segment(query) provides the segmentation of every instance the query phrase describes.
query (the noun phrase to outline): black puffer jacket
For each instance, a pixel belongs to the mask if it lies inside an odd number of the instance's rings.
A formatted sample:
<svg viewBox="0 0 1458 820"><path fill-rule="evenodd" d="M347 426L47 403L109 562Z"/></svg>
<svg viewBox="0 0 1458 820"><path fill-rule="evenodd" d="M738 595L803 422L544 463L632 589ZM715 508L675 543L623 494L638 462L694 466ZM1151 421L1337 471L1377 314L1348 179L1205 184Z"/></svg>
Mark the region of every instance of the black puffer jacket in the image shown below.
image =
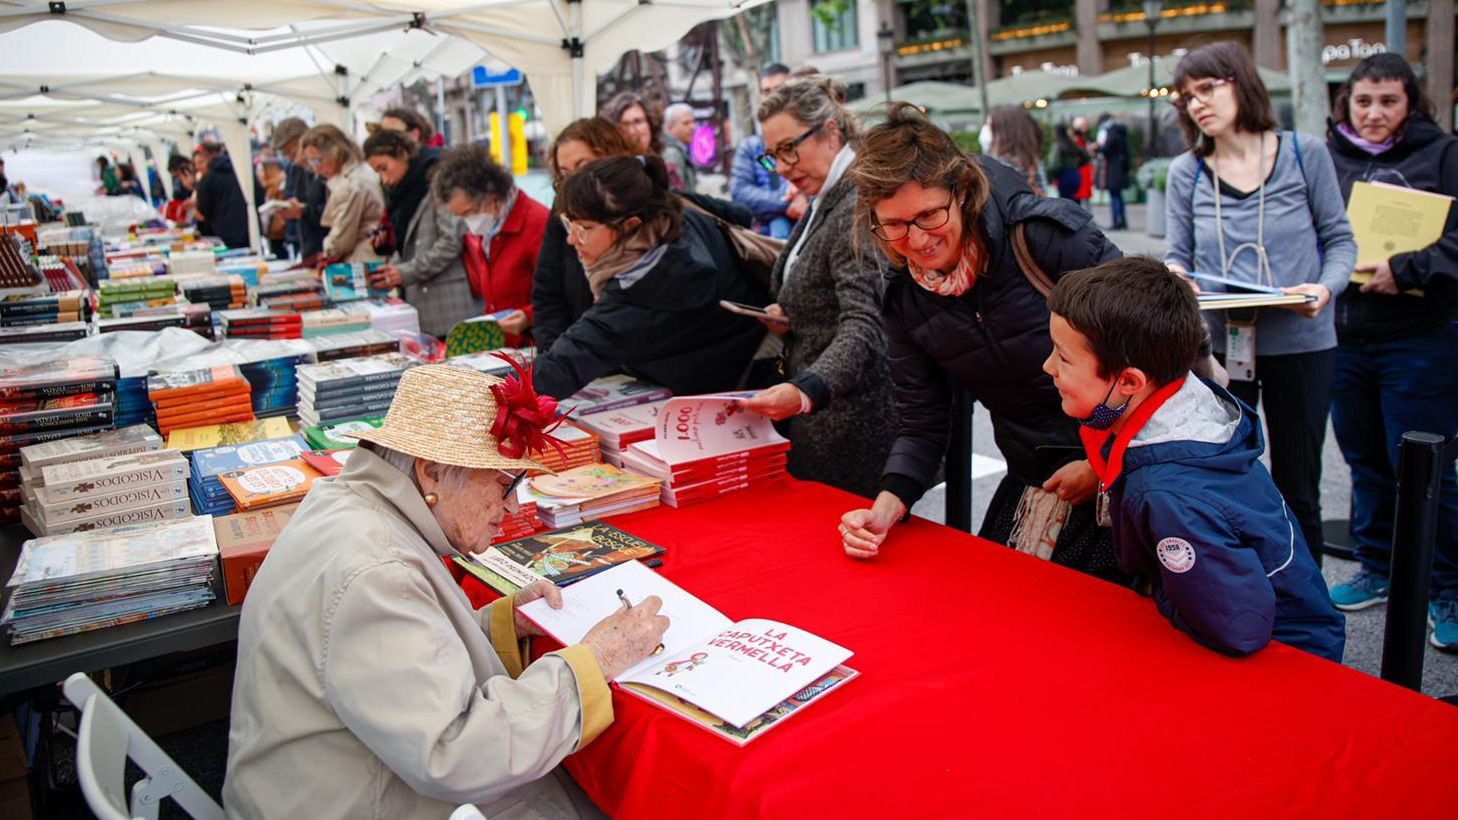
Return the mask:
<svg viewBox="0 0 1458 820"><path fill-rule="evenodd" d="M221 153L209 162L207 172L196 184L196 200L198 212L204 217L214 235L222 239L228 248L245 248L250 245L249 218L249 209L229 156Z"/></svg>
<svg viewBox="0 0 1458 820"><path fill-rule="evenodd" d="M542 392L560 399L569 396L594 379L614 373L624 373L668 388L676 395L689 395L737 388L766 331L757 321L722 310L718 300L761 303L765 296L733 263L723 235L712 219L686 211L682 235L668 247L661 259L640 279L625 289L618 278L607 283L601 294L535 361L535 386Z"/></svg>
<svg viewBox="0 0 1458 820"><path fill-rule="evenodd" d="M888 272L884 303L889 356L900 420L898 436L887 462L882 488L893 492L910 507L932 483L949 441L949 410L955 387L963 388L990 411L995 437L1012 477L1028 485L1042 484L1052 469L1080 456L1077 422L1062 414L1058 393L1041 367L1052 349L1047 302L1020 270L1010 240L1013 225L1024 223L1029 247L1042 269L1056 281L1063 273L1090 267L1122 255L1093 222L1090 214L1070 201L1037 197L1019 172L996 160L978 157L992 190L978 224L991 259L971 290L960 297L940 296L921 288L903 268ZM1040 456L1035 448L1044 445L1067 448L1060 455Z"/></svg>
<svg viewBox="0 0 1458 820"><path fill-rule="evenodd" d="M1362 293L1357 285L1350 286L1338 297L1335 318L1339 341L1383 341L1415 331L1423 331L1458 318L1458 208L1450 208L1444 233L1437 243L1421 251L1394 255L1389 262L1398 286L1404 291L1419 289L1424 295ZM1328 143L1345 201L1349 201L1354 181L1382 182L1458 197L1458 140L1421 115L1412 115L1396 145L1375 157L1355 145L1332 124L1328 131Z"/></svg>

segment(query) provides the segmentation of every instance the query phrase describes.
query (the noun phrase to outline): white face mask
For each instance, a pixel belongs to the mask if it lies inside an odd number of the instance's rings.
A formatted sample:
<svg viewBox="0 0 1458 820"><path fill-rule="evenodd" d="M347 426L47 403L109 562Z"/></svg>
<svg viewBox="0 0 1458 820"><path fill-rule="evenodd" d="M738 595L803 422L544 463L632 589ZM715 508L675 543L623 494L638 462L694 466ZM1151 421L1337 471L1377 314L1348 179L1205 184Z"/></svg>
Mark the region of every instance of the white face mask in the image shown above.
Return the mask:
<svg viewBox="0 0 1458 820"><path fill-rule="evenodd" d="M494 216L488 213L477 213L462 217L469 231L474 234L480 236L484 236L489 233L495 220Z"/></svg>
<svg viewBox="0 0 1458 820"><path fill-rule="evenodd" d="M990 123L985 123L982 127L979 133L979 144L983 153L987 153L991 151L994 135Z"/></svg>

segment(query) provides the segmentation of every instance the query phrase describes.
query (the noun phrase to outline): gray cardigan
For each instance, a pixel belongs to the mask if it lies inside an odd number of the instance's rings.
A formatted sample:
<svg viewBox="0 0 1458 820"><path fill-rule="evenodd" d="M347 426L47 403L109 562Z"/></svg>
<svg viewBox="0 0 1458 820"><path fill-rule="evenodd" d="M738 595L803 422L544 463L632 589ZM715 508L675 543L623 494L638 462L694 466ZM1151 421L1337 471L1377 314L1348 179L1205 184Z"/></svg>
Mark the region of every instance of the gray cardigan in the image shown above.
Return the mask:
<svg viewBox="0 0 1458 820"><path fill-rule="evenodd" d="M427 199L416 210L393 261L401 274L407 301L417 309L421 331L444 340L455 323L484 313L484 301L471 293L466 269L461 257L465 224L444 208Z"/></svg>
<svg viewBox="0 0 1458 820"><path fill-rule="evenodd" d="M1265 184L1265 245L1275 286L1281 287L1316 282L1329 288L1333 298L1319 315L1309 320L1289 309L1268 308L1257 311L1256 355L1283 355L1329 350L1336 346L1333 312L1336 299L1351 278L1357 251L1332 161L1324 143L1308 135L1282 131L1275 164ZM1213 175L1191 151L1174 159L1168 173L1166 210L1167 224L1165 261L1192 270L1257 283L1259 272L1256 254L1249 250L1234 255L1235 247L1257 239L1259 195L1254 193L1238 198L1227 193L1221 198L1226 253L1235 257L1227 274L1220 259L1215 212ZM1224 311L1206 311L1215 351L1223 351L1226 339ZM1218 290L1223 287L1202 281L1203 289ZM1292 136L1299 140L1299 147L1293 147Z"/></svg>
<svg viewBox="0 0 1458 820"><path fill-rule="evenodd" d="M897 425L881 312L880 258L869 244L859 256L854 248L856 191L848 178L818 196L823 198L812 219L800 220L773 270L771 288L792 324L785 338L785 374L813 400L813 413L790 418L780 426L792 443L789 466L795 477L824 482L867 497L875 497ZM788 280L784 271L787 255L803 235L807 235Z"/></svg>

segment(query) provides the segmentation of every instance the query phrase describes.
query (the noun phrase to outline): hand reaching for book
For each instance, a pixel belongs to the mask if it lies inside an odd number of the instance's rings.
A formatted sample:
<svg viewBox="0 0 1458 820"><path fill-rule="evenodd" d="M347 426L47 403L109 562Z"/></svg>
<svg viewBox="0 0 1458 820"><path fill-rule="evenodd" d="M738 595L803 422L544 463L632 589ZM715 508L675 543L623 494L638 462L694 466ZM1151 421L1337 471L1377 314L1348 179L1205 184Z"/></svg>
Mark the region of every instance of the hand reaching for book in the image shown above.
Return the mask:
<svg viewBox="0 0 1458 820"><path fill-rule="evenodd" d="M552 609L561 609L563 605L561 589L550 581L540 580L532 583L514 593L512 600L515 633L518 639L534 636L542 636L547 635L534 622L522 615L519 608L524 604L540 599L545 598Z"/></svg>
<svg viewBox="0 0 1458 820"><path fill-rule="evenodd" d="M582 639L582 644L592 650L606 679L611 680L651 654L661 643L670 622L668 618L658 614L662 601L658 596L648 596L634 606L622 605L619 610L592 627Z"/></svg>

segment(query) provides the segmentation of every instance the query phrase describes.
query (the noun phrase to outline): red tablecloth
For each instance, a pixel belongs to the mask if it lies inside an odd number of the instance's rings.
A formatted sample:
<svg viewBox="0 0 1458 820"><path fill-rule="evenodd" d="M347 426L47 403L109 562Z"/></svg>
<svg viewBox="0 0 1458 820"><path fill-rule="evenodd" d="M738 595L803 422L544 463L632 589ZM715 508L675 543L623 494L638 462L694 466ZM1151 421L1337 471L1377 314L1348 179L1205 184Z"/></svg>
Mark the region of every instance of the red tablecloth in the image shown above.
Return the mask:
<svg viewBox="0 0 1458 820"><path fill-rule="evenodd" d="M850 648L862 676L741 749L632 696L614 693L615 724L566 764L597 804L616 818L1036 817L1355 817L1458 818L1458 709L1276 643L1247 659L1230 659L1194 644L1134 593L919 519L898 528L880 559L865 563L844 558L834 525L856 499L822 485L786 480L684 510L660 509L613 519L613 524L669 549L661 573L733 618L766 617L797 625Z"/></svg>

